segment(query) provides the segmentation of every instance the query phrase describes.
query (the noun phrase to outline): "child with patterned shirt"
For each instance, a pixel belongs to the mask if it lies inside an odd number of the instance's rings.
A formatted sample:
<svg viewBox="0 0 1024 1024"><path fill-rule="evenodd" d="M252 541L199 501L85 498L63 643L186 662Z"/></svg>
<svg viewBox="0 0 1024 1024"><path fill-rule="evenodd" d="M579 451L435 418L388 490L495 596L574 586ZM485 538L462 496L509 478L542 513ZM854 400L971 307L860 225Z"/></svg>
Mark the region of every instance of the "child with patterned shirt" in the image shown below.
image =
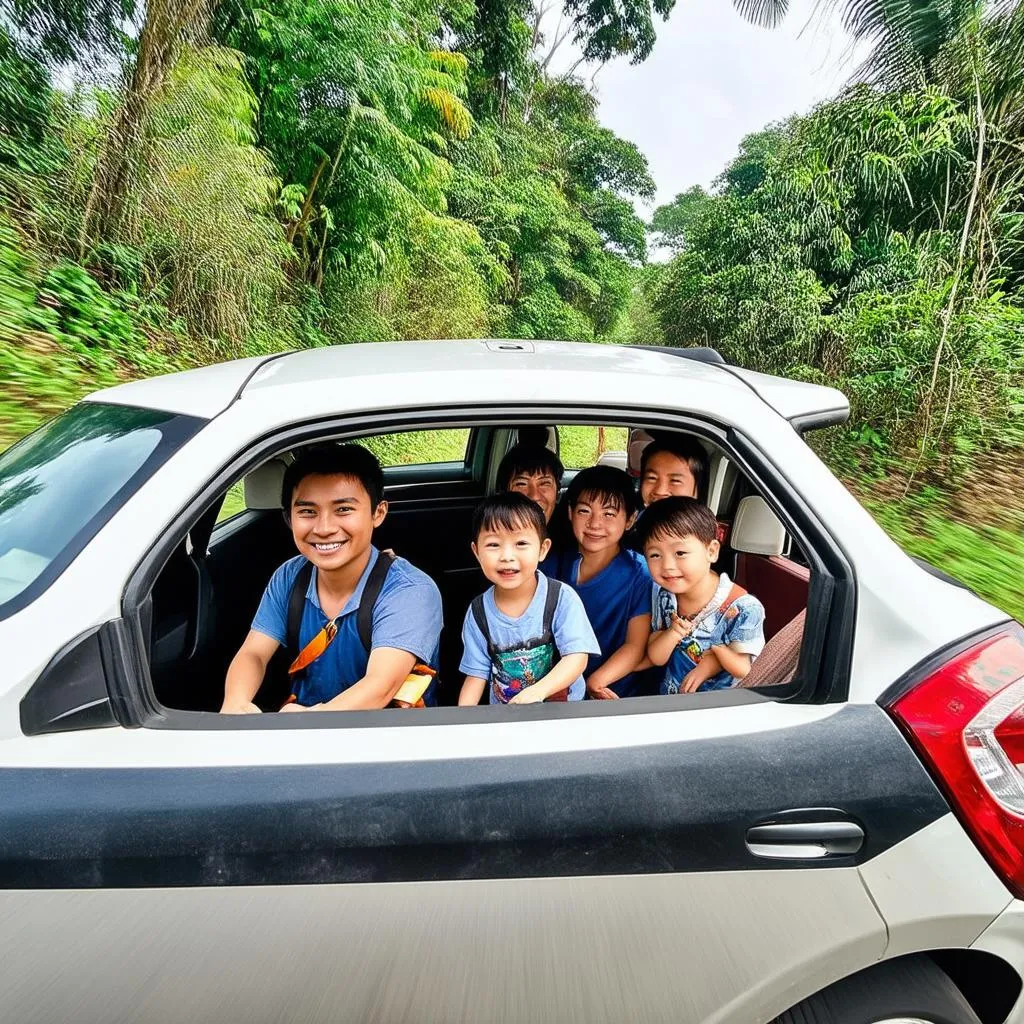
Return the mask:
<svg viewBox="0 0 1024 1024"><path fill-rule="evenodd" d="M527 703L583 699L585 688L583 677L589 655L601 652L579 596L570 587L548 579L536 569L550 548L542 507L525 495L512 492L492 496L479 505L474 516L472 549L492 587L472 602L463 626L464 654L459 668L466 675L459 699L459 706L478 704L486 688L490 704Z"/></svg>
<svg viewBox="0 0 1024 1024"><path fill-rule="evenodd" d="M692 498L674 497L655 502L647 509L638 526L640 544L654 583L651 636L648 645L648 656L653 664L666 666L660 690L662 694L701 692L731 687L748 674L753 660L764 649L764 609L760 601L711 567L718 557L717 521L709 508Z"/></svg>

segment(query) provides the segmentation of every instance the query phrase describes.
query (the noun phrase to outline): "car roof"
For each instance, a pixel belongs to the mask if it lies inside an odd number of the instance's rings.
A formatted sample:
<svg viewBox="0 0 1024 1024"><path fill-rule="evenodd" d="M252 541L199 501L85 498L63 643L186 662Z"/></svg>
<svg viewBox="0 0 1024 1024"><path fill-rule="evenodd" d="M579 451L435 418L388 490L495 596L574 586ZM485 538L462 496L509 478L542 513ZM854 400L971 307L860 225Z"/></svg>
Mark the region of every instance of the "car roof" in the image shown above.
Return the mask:
<svg viewBox="0 0 1024 1024"><path fill-rule="evenodd" d="M746 371L723 363L688 357L688 351L576 342L483 339L458 341L403 341L329 346L228 362L116 386L90 395L89 401L134 405L211 418L241 399L267 401L288 393L361 379L361 394L387 394L389 379L431 378L422 390L438 403L463 403L467 400L466 373L492 383L520 371L555 377L596 374L614 382L624 399L642 400L643 380L677 381L681 387L701 386L702 392L720 392L723 405L750 398L752 391L788 420L796 422L826 414L844 418L848 411L847 398L833 388ZM600 395L582 391L565 397L578 401L608 401L605 387ZM513 402L535 397L512 390L508 398Z"/></svg>

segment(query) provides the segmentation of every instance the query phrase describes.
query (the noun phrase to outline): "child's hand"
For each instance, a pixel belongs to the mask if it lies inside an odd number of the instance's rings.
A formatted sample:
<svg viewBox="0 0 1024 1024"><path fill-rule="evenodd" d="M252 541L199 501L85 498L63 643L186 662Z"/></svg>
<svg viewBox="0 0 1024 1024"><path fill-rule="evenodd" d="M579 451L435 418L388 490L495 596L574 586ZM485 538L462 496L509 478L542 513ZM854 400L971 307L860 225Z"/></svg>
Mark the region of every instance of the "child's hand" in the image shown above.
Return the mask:
<svg viewBox="0 0 1024 1024"><path fill-rule="evenodd" d="M529 686L517 693L509 702L511 704L529 704L542 702L544 698L542 694L538 692L536 686Z"/></svg>
<svg viewBox="0 0 1024 1024"><path fill-rule="evenodd" d="M260 708L251 701L232 702L231 703L225 702L222 707L220 713L223 714L258 714L262 713Z"/></svg>
<svg viewBox="0 0 1024 1024"><path fill-rule="evenodd" d="M693 630L694 626L693 622L680 618L677 614L673 613L670 628L675 634L681 638L687 637Z"/></svg>
<svg viewBox="0 0 1024 1024"><path fill-rule="evenodd" d="M695 668L686 674L680 684L680 693L691 693L696 692L699 688L707 679L707 673Z"/></svg>
<svg viewBox="0 0 1024 1024"><path fill-rule="evenodd" d="M609 687L591 684L590 680L587 680L587 692L591 699L606 700L615 700L619 699L619 695Z"/></svg>

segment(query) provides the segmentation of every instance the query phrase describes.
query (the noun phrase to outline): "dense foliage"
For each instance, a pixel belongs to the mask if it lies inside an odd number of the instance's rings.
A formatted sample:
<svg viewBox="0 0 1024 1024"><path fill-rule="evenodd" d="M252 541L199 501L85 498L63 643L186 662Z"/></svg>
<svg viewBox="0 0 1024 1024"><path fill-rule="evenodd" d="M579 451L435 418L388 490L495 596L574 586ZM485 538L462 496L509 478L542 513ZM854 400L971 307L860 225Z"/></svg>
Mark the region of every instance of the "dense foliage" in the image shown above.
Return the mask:
<svg viewBox="0 0 1024 1024"><path fill-rule="evenodd" d="M580 78L551 71L563 43L574 42L585 66L615 58L644 61L675 0L0 0L0 447L97 386L233 356L358 340L496 335L716 346L740 364L840 386L854 401L850 429L831 432L823 451L885 516L900 539L967 576L977 548L1004 550L1009 566L1021 563L1010 533L947 529L952 490L882 489L884 476L941 482L961 467L1021 465L1024 372L1024 7L963 0L844 0L839 6L853 34L877 44L856 85L814 112L755 133L709 191L694 186L642 223L634 206L655 193L642 153L598 123L595 100ZM788 0L733 0L749 18L773 25L785 15ZM984 486L970 510L1000 508L988 521L1021 525ZM1009 607L1012 584L980 573L977 585ZM647 264L648 229L660 260Z"/></svg>
<svg viewBox="0 0 1024 1024"><path fill-rule="evenodd" d="M122 375L270 349L388 338L505 335L594 339L610 335L630 299L630 271L646 259L645 227L632 202L654 194L644 157L598 123L594 98L577 78L548 74L546 60L567 33L591 56L644 58L653 43L655 18L669 13L669 0L571 0L561 11L565 29L548 39L540 20L551 4L495 4L466 0L0 0L0 332L52 346L88 377L115 368Z"/></svg>
<svg viewBox="0 0 1024 1024"><path fill-rule="evenodd" d="M659 242L677 252L649 300L662 335L670 345L715 344L740 364L840 386L853 403L852 458L899 456L953 470L983 449L1021 445L1024 408L1024 121L1024 83L1020 77L1024 8L975 23L941 48L915 86L887 84L857 85L812 113L750 136L710 192L693 188L655 212L651 225ZM889 76L902 79L907 64L897 62Z"/></svg>

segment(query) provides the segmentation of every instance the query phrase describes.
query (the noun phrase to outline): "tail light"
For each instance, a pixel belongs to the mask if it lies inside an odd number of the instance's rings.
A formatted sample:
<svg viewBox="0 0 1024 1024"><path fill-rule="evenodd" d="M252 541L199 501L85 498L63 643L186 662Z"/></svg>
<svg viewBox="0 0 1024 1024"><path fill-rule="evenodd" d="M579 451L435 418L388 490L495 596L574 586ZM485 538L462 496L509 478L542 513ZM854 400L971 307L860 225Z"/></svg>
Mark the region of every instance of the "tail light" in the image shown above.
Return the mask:
<svg viewBox="0 0 1024 1024"><path fill-rule="evenodd" d="M932 773L958 817L1004 883L1019 898L1024 898L1024 627L1014 623L982 639L938 667L886 707Z"/></svg>

